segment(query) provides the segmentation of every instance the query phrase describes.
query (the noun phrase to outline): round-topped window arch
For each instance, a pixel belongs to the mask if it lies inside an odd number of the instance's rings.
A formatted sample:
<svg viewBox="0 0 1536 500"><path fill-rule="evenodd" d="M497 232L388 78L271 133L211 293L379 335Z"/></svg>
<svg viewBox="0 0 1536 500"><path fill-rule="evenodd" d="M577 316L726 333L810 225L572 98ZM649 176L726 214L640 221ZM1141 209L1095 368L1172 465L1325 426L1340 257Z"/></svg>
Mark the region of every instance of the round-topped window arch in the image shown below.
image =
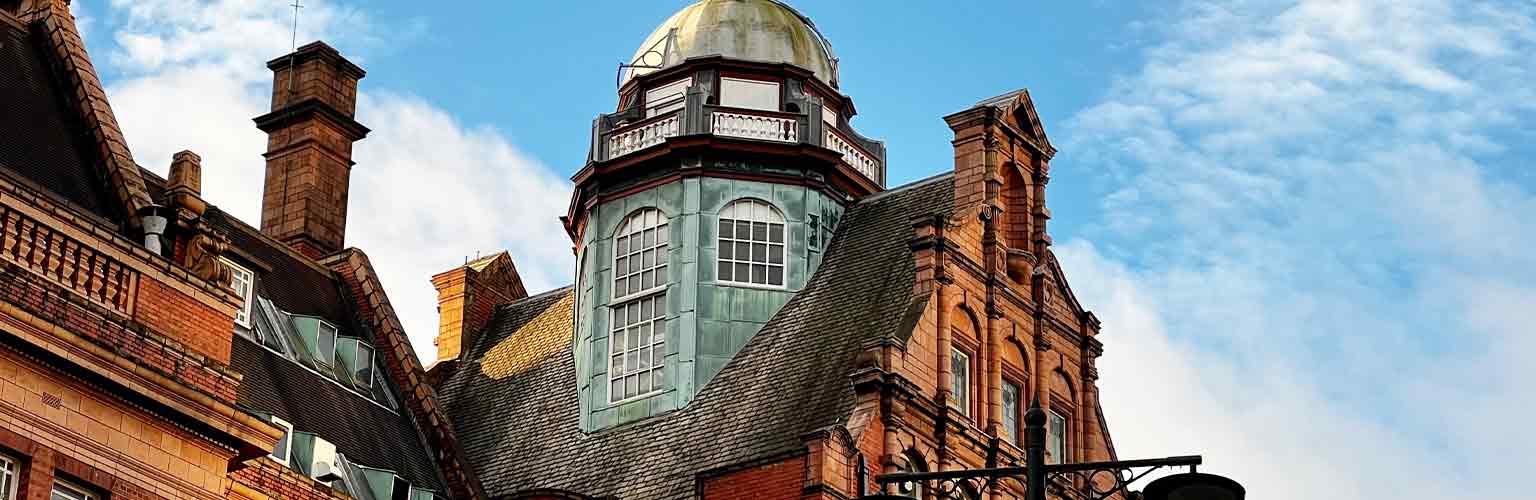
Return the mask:
<svg viewBox="0 0 1536 500"><path fill-rule="evenodd" d="M612 297L617 300L664 288L668 282L668 254L669 236L667 216L657 208L643 208L633 212L623 220L614 234L613 290Z"/></svg>
<svg viewBox="0 0 1536 500"><path fill-rule="evenodd" d="M742 198L727 204L719 213L717 256L717 280L721 282L757 286L780 288L785 287L786 238L786 220L782 212L768 202L753 198Z"/></svg>

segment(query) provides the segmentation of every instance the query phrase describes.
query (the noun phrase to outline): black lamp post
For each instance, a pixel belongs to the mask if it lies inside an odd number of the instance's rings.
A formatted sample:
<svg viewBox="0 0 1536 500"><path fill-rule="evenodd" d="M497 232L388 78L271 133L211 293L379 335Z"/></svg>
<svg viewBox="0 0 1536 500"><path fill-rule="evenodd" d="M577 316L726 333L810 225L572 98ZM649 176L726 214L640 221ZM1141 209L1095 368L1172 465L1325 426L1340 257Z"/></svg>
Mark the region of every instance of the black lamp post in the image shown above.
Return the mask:
<svg viewBox="0 0 1536 500"><path fill-rule="evenodd" d="M1198 473L1195 468L1203 462L1201 456L1185 456L1151 459L1046 465L1044 458L1046 433L1046 415L1036 398L1025 413L1026 467L1009 467L927 472L904 472L881 475L875 479L886 493L860 497L860 500L910 500L909 497L889 494L890 485L913 482L932 485L936 494L943 499L968 499L959 492L968 491L982 492L993 491L1002 483L1012 482L1024 488L1027 500L1046 500L1046 483L1060 479L1079 479L1087 489L1086 500L1102 500L1118 492L1125 492L1130 485L1156 470L1166 467L1189 467L1189 472L1166 476L1150 482L1142 493L1143 500L1244 500L1245 489L1236 481L1218 475ZM1100 489L1101 482L1110 484L1107 488Z"/></svg>

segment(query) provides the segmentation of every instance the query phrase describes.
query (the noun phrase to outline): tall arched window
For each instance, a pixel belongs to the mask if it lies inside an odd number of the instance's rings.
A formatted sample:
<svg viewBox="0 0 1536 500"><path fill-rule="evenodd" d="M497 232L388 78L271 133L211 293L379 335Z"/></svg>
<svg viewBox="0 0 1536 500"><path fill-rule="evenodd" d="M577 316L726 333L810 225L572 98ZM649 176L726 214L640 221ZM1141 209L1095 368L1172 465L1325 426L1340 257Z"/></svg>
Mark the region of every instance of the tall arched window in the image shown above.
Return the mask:
<svg viewBox="0 0 1536 500"><path fill-rule="evenodd" d="M614 281L613 298L618 299L665 287L668 280L667 265L668 228L666 216L657 209L642 209L627 217L614 236Z"/></svg>
<svg viewBox="0 0 1536 500"><path fill-rule="evenodd" d="M629 216L621 225L614 238L614 286L609 339L609 401L617 402L661 391L664 383L665 330L668 238L667 219L658 209L644 209Z"/></svg>
<svg viewBox="0 0 1536 500"><path fill-rule="evenodd" d="M785 285L785 218L779 210L766 202L754 199L742 199L727 205L719 214L719 230L717 276L719 281L726 282L781 287Z"/></svg>

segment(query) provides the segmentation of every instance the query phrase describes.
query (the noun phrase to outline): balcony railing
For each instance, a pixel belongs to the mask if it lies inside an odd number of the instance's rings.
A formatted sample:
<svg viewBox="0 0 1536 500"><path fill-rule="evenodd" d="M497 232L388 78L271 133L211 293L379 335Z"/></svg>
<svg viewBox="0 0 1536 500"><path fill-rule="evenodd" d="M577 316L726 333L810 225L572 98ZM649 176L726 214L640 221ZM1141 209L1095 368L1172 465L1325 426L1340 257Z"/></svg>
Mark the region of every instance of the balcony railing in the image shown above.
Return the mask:
<svg viewBox="0 0 1536 500"><path fill-rule="evenodd" d="M694 93L686 96L684 108L649 118L639 119L641 109L637 107L613 114L599 117L594 126L594 161L609 161L661 144L671 137L709 135L787 144L806 144L824 147L840 153L844 163L875 184L884 184L884 149L881 143L862 138L852 131L839 129L836 124L823 122L820 112L785 112L724 107L705 103L703 94Z"/></svg>
<svg viewBox="0 0 1536 500"><path fill-rule="evenodd" d="M792 117L779 116L742 110L744 111L714 111L711 116L711 131L713 135L779 142L795 143L799 141L798 120Z"/></svg>
<svg viewBox="0 0 1536 500"><path fill-rule="evenodd" d="M679 135L681 131L681 111L674 111L667 114L614 130L608 137L608 158L616 158L663 142L666 138Z"/></svg>
<svg viewBox="0 0 1536 500"><path fill-rule="evenodd" d="M852 141L843 136L835 127L826 127L823 146L843 154L844 161L869 179L879 181L880 177L879 173L880 165L873 156L866 152Z"/></svg>
<svg viewBox="0 0 1536 500"><path fill-rule="evenodd" d="M119 314L131 316L139 273L113 257L75 239L9 207L0 206L0 260L12 262Z"/></svg>

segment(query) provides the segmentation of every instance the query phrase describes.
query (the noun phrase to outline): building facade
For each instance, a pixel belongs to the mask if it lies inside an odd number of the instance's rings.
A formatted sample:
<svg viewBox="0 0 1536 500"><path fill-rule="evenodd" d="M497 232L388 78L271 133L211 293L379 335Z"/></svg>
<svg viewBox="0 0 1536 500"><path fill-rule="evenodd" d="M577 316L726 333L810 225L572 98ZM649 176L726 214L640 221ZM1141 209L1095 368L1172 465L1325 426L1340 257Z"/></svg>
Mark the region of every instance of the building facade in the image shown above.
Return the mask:
<svg viewBox="0 0 1536 500"><path fill-rule="evenodd" d="M267 63L274 73L273 111L254 120L269 135L261 227L251 227L203 199L199 189L206 170L197 154L185 150L170 159L168 179L139 166L123 137L65 0L0 0L0 202L0 500L237 499L308 499L419 500L480 497L478 482L461 459L425 375L363 252L343 246L352 145L369 131L353 119L357 84L365 72L321 42ZM207 165L207 175L219 175L219 165Z"/></svg>
<svg viewBox="0 0 1536 500"><path fill-rule="evenodd" d="M1045 198L1053 149L1026 91L1007 92L944 118L953 132L954 170L901 186L887 187L884 144L856 133L854 100L839 91L839 59L812 21L773 0L704 0L680 10L648 36L619 75L618 109L594 120L589 161L574 175L575 189L564 221L577 259L571 286L516 300L495 280L438 280L441 311L481 311L443 316L438 339L439 357L430 372L467 458L490 498L679 498L842 499L876 491L872 478L879 473L1023 465L1022 414L1032 400L1048 410L1048 460L1071 462L1110 460L1116 457L1095 389L1099 321L1075 300L1050 246ZM1085 484L1061 483L1049 490L1063 499L1082 496ZM893 493L927 499L923 484L906 484ZM1022 491L1003 489L974 497L1022 498ZM482 271L465 266L439 276L472 276Z"/></svg>

